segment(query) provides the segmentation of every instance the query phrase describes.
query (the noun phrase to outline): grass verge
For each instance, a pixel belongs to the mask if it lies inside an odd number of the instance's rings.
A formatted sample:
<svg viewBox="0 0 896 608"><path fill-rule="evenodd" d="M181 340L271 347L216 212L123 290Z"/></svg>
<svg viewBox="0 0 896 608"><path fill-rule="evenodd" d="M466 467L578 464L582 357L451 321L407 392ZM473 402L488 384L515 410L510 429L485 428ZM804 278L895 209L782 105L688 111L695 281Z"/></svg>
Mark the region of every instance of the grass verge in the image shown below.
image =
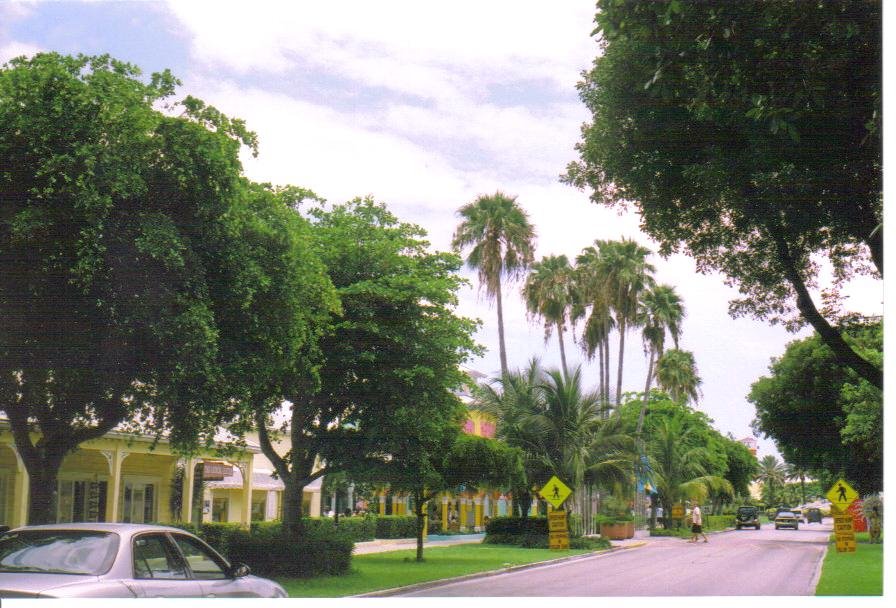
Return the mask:
<svg viewBox="0 0 896 608"><path fill-rule="evenodd" d="M867 533L857 533L856 553L838 553L833 541L828 550L816 590L816 596L881 596L883 592L883 543L869 544Z"/></svg>
<svg viewBox="0 0 896 608"><path fill-rule="evenodd" d="M415 550L404 550L353 556L351 571L344 576L327 576L310 579L277 579L291 597L342 597L487 571L587 553L589 550L567 550L527 549L502 545L467 544L424 549L424 563L415 562Z"/></svg>

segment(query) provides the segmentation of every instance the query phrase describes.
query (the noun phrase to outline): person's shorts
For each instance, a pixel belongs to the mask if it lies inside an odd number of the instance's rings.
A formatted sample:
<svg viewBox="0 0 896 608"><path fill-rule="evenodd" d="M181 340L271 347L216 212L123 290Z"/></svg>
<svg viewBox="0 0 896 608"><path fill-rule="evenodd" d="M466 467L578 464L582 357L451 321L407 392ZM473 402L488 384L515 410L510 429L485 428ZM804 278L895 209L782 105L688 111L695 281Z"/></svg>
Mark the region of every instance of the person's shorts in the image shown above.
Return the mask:
<svg viewBox="0 0 896 608"><path fill-rule="evenodd" d="M693 524L691 529L693 534L701 534L703 533L702 526L698 524Z"/></svg>

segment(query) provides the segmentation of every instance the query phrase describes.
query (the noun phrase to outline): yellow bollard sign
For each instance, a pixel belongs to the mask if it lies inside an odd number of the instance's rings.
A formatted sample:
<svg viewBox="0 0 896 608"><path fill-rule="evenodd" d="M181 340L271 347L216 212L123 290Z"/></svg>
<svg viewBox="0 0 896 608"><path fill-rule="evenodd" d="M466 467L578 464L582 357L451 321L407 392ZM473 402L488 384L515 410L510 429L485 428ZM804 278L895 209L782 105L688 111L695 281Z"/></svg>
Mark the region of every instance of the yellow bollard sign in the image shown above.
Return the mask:
<svg viewBox="0 0 896 608"><path fill-rule="evenodd" d="M833 504L831 512L834 520L834 528L836 548L838 552L856 552L856 541L852 515L844 511L839 511Z"/></svg>
<svg viewBox="0 0 896 608"><path fill-rule="evenodd" d="M564 510L552 510L548 514L549 548L555 550L569 549L569 539L567 519L567 512Z"/></svg>

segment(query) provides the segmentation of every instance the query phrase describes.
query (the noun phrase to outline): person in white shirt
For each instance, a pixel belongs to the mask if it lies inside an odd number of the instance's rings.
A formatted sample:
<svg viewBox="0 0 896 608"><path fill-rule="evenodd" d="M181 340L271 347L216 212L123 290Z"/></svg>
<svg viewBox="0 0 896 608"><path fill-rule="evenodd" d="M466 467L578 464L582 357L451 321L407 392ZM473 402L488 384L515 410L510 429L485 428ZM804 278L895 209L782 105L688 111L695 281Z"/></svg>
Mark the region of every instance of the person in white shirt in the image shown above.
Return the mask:
<svg viewBox="0 0 896 608"><path fill-rule="evenodd" d="M705 543L709 541L702 528L702 512L699 505L696 503L691 512L692 526L692 531L693 537L689 542L698 542L698 536L702 535Z"/></svg>

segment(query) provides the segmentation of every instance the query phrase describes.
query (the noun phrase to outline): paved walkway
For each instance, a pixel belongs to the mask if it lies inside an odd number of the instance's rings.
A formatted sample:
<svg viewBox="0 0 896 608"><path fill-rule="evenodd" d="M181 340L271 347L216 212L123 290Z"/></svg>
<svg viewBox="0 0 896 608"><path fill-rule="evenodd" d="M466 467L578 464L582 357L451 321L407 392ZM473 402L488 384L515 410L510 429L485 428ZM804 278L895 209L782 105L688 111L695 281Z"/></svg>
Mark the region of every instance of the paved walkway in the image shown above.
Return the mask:
<svg viewBox="0 0 896 608"><path fill-rule="evenodd" d="M416 549L416 539L412 538L402 539L380 539L355 543L354 555L358 555L410 549ZM424 548L461 544L480 543L484 537L485 533L476 533L478 534L453 535L439 536L431 535L424 539Z"/></svg>
<svg viewBox="0 0 896 608"><path fill-rule="evenodd" d="M416 539L410 538L402 539L380 539L355 543L354 555L358 555L410 549L416 549ZM462 544L480 543L484 537L484 533L477 534L436 536L431 534L424 542L424 548ZM610 542L614 548L626 548L640 545L644 543L657 540L664 537L650 537L647 529L643 530L636 530L634 538L623 540L614 540Z"/></svg>

